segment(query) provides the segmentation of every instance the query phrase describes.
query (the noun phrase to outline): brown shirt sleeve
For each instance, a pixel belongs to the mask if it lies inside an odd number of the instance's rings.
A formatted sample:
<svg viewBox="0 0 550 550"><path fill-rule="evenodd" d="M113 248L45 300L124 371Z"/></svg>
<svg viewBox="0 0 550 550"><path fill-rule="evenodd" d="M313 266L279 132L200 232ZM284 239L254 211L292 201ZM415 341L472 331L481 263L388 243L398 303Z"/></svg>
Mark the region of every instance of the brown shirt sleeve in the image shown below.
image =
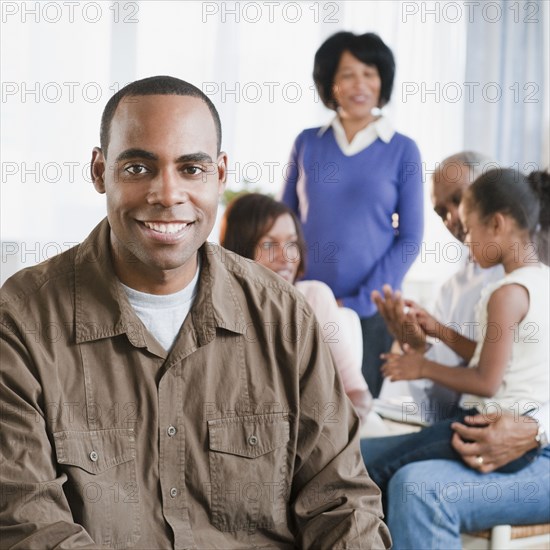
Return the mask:
<svg viewBox="0 0 550 550"><path fill-rule="evenodd" d="M305 330L300 364L301 380L299 436L291 498L291 509L298 532L298 539L301 548L308 549L360 548L383 549L392 547L389 531L382 520L380 490L368 476L360 454L359 441L359 420L344 392L340 379L336 374L328 348L321 340L318 328L313 328L313 324Z"/></svg>
<svg viewBox="0 0 550 550"><path fill-rule="evenodd" d="M33 366L33 359L24 343L25 338L34 338L35 333L22 334L9 315L3 310L0 330L0 356L2 365L0 383L1 422L0 439L0 519L1 530L0 547L26 550L41 549L98 548L83 527L75 523L62 487L66 480L66 475L57 473L55 452L47 434L43 405L42 391Z"/></svg>

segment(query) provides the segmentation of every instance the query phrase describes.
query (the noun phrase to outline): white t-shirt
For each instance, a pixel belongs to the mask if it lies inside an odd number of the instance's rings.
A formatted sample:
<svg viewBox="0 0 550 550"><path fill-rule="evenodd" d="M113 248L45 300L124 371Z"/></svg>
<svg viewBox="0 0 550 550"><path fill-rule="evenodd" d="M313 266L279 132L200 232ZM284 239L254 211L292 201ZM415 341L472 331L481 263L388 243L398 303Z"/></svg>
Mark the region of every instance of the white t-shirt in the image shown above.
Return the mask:
<svg viewBox="0 0 550 550"><path fill-rule="evenodd" d="M192 281L183 289L175 293L167 295L157 295L140 292L121 283L131 305L144 325L165 350L169 352L173 345L181 327L190 310L196 295L200 270L199 266Z"/></svg>

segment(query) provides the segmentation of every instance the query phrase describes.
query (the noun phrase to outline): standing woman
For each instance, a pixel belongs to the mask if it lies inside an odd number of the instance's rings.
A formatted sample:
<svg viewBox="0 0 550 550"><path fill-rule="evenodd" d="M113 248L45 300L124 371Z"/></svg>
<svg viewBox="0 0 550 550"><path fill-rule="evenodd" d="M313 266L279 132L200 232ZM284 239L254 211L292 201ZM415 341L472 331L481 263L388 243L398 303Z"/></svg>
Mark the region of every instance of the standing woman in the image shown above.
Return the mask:
<svg viewBox="0 0 550 550"><path fill-rule="evenodd" d="M399 289L406 273L419 252L423 229L423 194L421 161L418 148L413 140L395 131L388 120L381 114L381 108L389 102L393 85L395 66L392 52L376 34L355 35L349 32L338 32L325 41L315 55L313 78L320 97L325 105L337 113L332 122L323 127L304 130L295 141L281 198L298 216L303 226L308 251L306 279L321 280L331 288L339 303L356 311L361 319L364 352L362 370L372 394L378 396L382 383L380 354L390 350L392 338L370 297L372 291L381 289L385 283Z"/></svg>

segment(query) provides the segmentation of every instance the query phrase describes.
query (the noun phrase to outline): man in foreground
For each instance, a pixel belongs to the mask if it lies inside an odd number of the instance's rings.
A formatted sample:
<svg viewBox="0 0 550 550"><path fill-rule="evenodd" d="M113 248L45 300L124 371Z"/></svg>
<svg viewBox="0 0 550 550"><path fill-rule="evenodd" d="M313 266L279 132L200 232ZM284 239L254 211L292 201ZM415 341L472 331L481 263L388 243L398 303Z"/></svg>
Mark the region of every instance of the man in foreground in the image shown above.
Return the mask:
<svg viewBox="0 0 550 550"><path fill-rule="evenodd" d="M400 469L391 479L387 493L388 524L396 549L453 549L462 547L460 533L481 531L499 524L524 524L550 522L550 449L547 437L550 427L548 404L530 417L521 417L508 411L468 417L465 424L455 423L452 444L465 463L443 460L432 460L410 464ZM434 316L454 328L459 327L467 336L476 337L475 318L474 309L483 287L504 275L499 267L482 270L475 262L468 262L444 284L437 299ZM458 208L463 191L485 170L495 165L478 153L464 152L445 159L435 173L432 182L432 200L435 210L453 235L462 242L464 237L458 215ZM405 313L406 300L386 287L384 296L374 295L378 308L393 335L402 345L406 343L419 351L428 349L425 334L413 315ZM433 421L445 414L457 396L444 388L428 383L424 386L416 386L416 401L426 421ZM514 474L491 473L537 446L543 447L542 454L528 467ZM460 358L440 342L436 342L427 352L431 360L450 365L457 365ZM383 449L383 439L362 441L362 452L372 456ZM399 438L391 438L398 452Z"/></svg>
<svg viewBox="0 0 550 550"><path fill-rule="evenodd" d="M81 245L44 263L16 274L2 289L2 469L1 545L8 548L218 548L271 547L284 548L389 547L391 543L381 516L379 491L366 474L358 449L359 421L345 395L310 309L288 284L267 270L205 242L213 225L226 174L227 156L220 150L221 132L218 114L209 99L191 84L169 77L154 77L132 83L113 96L103 111L100 148L93 149L92 174L96 191L106 194L108 215Z"/></svg>

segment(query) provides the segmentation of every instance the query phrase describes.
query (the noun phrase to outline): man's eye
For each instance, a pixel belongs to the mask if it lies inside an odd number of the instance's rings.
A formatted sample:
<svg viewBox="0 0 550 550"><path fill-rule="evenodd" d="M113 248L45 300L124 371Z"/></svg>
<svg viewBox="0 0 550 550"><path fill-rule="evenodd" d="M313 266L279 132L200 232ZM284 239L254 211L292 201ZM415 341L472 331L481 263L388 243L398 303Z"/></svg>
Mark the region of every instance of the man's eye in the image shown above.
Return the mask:
<svg viewBox="0 0 550 550"><path fill-rule="evenodd" d="M183 169L183 173L190 175L197 175L202 173L206 171L202 167L196 166L188 166Z"/></svg>
<svg viewBox="0 0 550 550"><path fill-rule="evenodd" d="M131 175L138 175L143 174L147 172L147 168L143 165L139 164L135 164L125 167L124 171Z"/></svg>

